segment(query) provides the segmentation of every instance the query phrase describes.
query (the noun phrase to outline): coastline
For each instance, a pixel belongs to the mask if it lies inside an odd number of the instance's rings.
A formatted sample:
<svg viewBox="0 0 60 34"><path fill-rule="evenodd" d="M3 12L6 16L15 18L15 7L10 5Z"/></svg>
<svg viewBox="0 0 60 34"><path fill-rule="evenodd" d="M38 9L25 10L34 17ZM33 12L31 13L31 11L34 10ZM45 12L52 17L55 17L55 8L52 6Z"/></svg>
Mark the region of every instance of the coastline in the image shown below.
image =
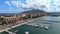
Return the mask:
<svg viewBox="0 0 60 34"><path fill-rule="evenodd" d="M26 22L23 21L23 23L21 23L11 27L12 28L8 28L1 30L0 29L0 33L8 30L19 26L23 25L36 20L40 18L41 17L38 18L30 19ZM21 22L20 20L19 22Z"/></svg>
<svg viewBox="0 0 60 34"><path fill-rule="evenodd" d="M39 19L40 17L32 19L28 19L21 21L16 22L19 24L9 27L11 28L9 28L2 29L1 28L0 33L8 30L19 26L26 24ZM49 20L40 20L43 21L48 21L51 22ZM56 21L51 21L54 22ZM57 22L58 22L58 21L57 20ZM20 23L21 22L23 23Z"/></svg>

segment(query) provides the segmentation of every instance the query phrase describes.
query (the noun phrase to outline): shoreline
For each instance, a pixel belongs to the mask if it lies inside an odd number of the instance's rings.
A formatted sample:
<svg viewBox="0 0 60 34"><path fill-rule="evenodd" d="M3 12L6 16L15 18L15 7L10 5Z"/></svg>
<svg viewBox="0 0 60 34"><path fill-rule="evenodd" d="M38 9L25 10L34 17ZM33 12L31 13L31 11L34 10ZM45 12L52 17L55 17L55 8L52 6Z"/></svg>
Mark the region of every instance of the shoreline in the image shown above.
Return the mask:
<svg viewBox="0 0 60 34"><path fill-rule="evenodd" d="M0 29L0 33L8 30L19 26L23 25L36 20L40 18L39 16L39 18L31 19L26 22L21 23L11 27L12 28L8 28L1 30Z"/></svg>
<svg viewBox="0 0 60 34"><path fill-rule="evenodd" d="M23 20L22 23L20 23L21 21L16 22L19 24L9 27L11 28L7 28L0 30L0 33L8 30L19 26L26 24L39 19L41 17L37 17L39 18L29 19ZM43 21L48 21L46 20L40 20Z"/></svg>

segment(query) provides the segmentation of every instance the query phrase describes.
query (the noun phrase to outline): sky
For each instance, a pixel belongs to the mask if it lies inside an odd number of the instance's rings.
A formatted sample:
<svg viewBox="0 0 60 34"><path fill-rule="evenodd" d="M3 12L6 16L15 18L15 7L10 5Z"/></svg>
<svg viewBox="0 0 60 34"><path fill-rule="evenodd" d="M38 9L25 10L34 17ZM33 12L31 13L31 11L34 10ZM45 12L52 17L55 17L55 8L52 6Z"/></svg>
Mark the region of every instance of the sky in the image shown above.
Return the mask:
<svg viewBox="0 0 60 34"><path fill-rule="evenodd" d="M0 13L20 13L24 11L35 9L43 10L47 12L60 12L59 8L60 10L60 1L59 3L60 0L0 0Z"/></svg>

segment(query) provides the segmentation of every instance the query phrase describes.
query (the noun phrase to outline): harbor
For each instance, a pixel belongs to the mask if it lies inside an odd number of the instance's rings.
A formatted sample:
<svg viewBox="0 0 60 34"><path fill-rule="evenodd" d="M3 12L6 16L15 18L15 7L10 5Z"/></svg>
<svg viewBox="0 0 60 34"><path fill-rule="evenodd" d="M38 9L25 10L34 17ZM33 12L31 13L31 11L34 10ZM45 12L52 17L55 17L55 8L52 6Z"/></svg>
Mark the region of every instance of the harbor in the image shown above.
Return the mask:
<svg viewBox="0 0 60 34"><path fill-rule="evenodd" d="M6 31L13 28L26 24L33 21L37 20L39 18L34 18L36 19L28 19L24 21L17 21L19 22L15 24L17 25L11 26L7 27L9 28L0 29L0 33L4 31ZM28 22L28 20L29 20L29 21ZM23 23L20 23L21 22Z"/></svg>
<svg viewBox="0 0 60 34"><path fill-rule="evenodd" d="M19 31L15 33L18 34L25 34L25 32L29 32L29 34L41 34L39 33L44 34L59 34L60 32L60 28L59 30L60 26L59 23L60 25L59 21L58 23L54 22L49 22L45 21L44 22L47 22L45 23L40 23L42 22L41 20L40 22L41 17L38 18L30 21L28 21L30 22L23 25L10 29L7 31L13 32L17 30ZM50 19L53 18L58 19L60 17L55 17L45 16L42 18L42 20L43 20L44 17L45 20L45 17L47 21L48 18L48 20L52 20ZM45 24L47 23L48 23L49 24ZM58 30L57 31L57 29L58 29ZM1 33L2 33L2 32L1 31Z"/></svg>
<svg viewBox="0 0 60 34"><path fill-rule="evenodd" d="M60 34L60 0L0 0L0 34Z"/></svg>

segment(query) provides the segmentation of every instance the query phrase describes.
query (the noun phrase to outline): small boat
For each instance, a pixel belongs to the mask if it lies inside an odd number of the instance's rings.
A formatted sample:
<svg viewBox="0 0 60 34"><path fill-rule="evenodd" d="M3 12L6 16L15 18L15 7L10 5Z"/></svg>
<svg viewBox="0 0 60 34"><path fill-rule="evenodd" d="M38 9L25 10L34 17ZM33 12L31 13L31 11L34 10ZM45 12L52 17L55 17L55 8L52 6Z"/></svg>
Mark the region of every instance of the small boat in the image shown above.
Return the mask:
<svg viewBox="0 0 60 34"><path fill-rule="evenodd" d="M15 33L19 31L17 30L16 30Z"/></svg>
<svg viewBox="0 0 60 34"><path fill-rule="evenodd" d="M30 26L34 27L39 28L39 25L35 24L27 24Z"/></svg>
<svg viewBox="0 0 60 34"><path fill-rule="evenodd" d="M40 25L41 29L43 28L42 24L41 27Z"/></svg>
<svg viewBox="0 0 60 34"><path fill-rule="evenodd" d="M8 31L5 32L8 32L10 34L16 34L16 33Z"/></svg>
<svg viewBox="0 0 60 34"><path fill-rule="evenodd" d="M35 24L35 26L40 26L36 24Z"/></svg>
<svg viewBox="0 0 60 34"><path fill-rule="evenodd" d="M25 34L29 34L29 32L25 32Z"/></svg>
<svg viewBox="0 0 60 34"><path fill-rule="evenodd" d="M48 30L49 28L50 27L44 26L44 29Z"/></svg>

